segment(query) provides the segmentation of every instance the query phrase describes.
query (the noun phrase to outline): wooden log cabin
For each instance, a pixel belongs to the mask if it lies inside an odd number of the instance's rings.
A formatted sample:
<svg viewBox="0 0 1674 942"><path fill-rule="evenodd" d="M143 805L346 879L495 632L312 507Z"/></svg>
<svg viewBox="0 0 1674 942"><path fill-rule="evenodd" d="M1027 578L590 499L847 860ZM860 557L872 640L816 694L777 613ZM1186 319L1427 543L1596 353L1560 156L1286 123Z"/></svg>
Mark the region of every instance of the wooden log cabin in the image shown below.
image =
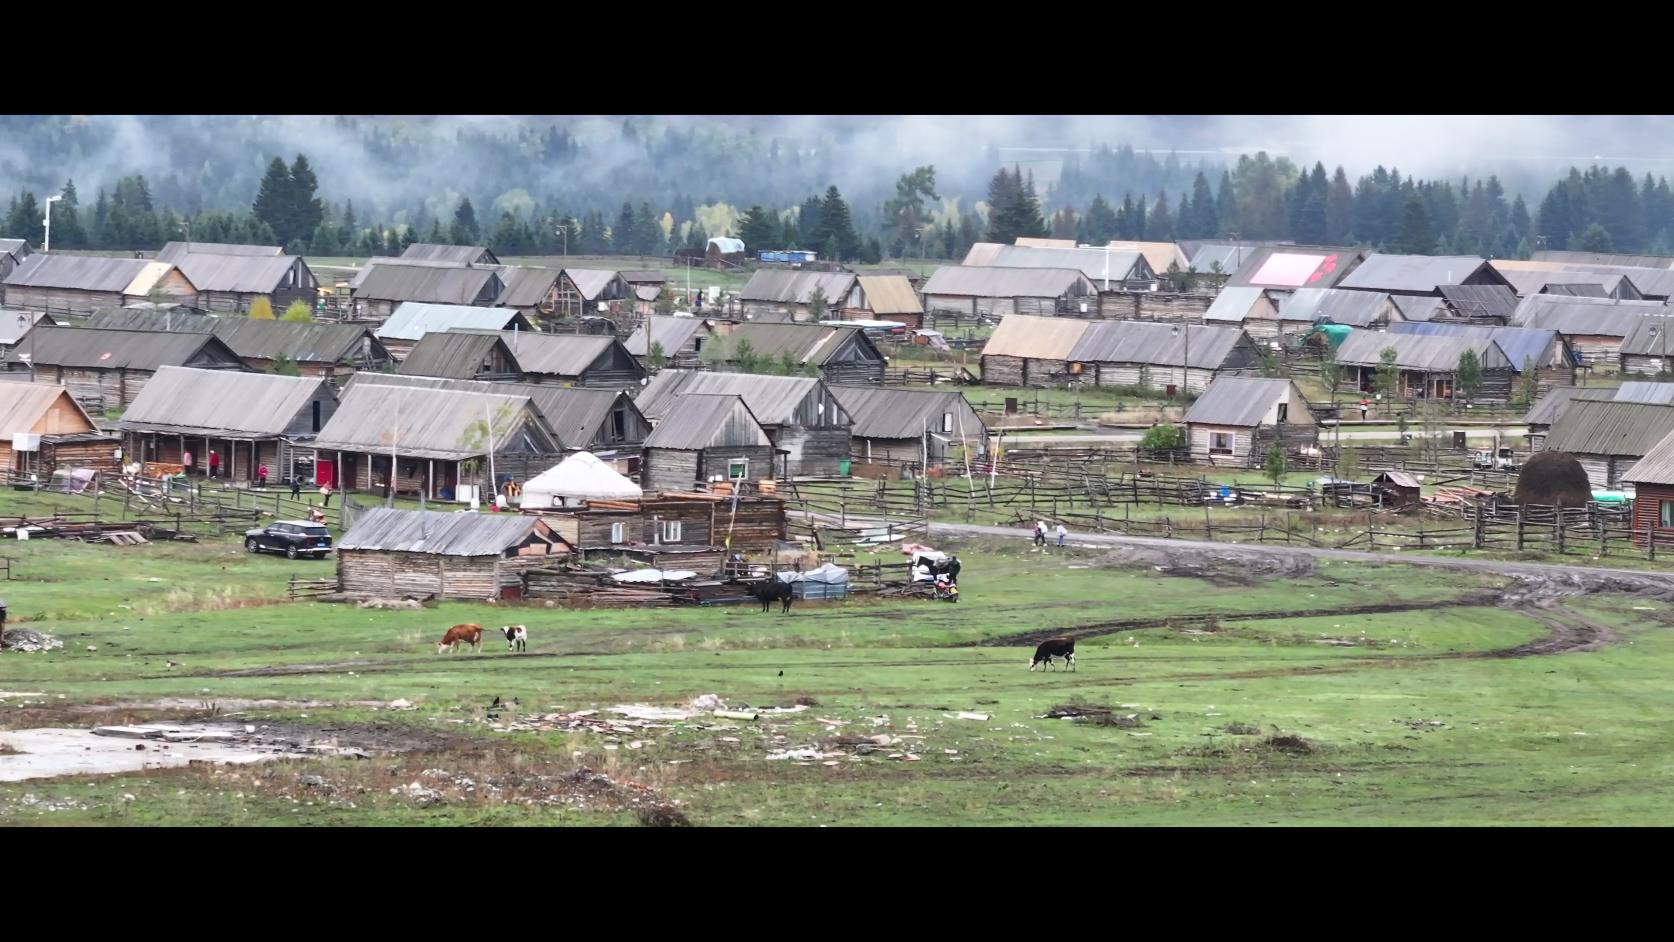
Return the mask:
<svg viewBox="0 0 1674 942"><path fill-rule="evenodd" d="M1217 379L1184 415L1189 449L1194 462L1242 467L1251 465L1260 438L1289 442L1301 437L1311 437L1317 426L1317 421L1300 389L1291 380L1230 376Z"/></svg>
<svg viewBox="0 0 1674 942"><path fill-rule="evenodd" d="M429 598L485 601L522 598L523 576L528 570L550 566L570 549L542 517L520 514L421 511L375 508L358 513L336 546L338 590L348 598Z"/></svg>
<svg viewBox="0 0 1674 942"><path fill-rule="evenodd" d="M1568 452L1578 459L1594 488L1613 489L1622 485L1629 470L1674 430L1674 405L1660 403L1598 400L1577 397L1571 399L1561 409L1541 445L1541 450Z"/></svg>
<svg viewBox="0 0 1674 942"><path fill-rule="evenodd" d="M173 263L197 289L197 307L206 311L247 312L258 297L267 299L277 316L293 303L300 301L312 311L318 299L319 282L302 257L280 254L258 255L221 252L222 247L206 243L192 243L187 251L170 250L166 259L161 252L158 259Z"/></svg>
<svg viewBox="0 0 1674 942"><path fill-rule="evenodd" d="M922 466L927 456L932 466L949 461L954 451L962 448L966 457L975 462L987 452L988 438L983 421L960 392L861 386L839 386L831 388L851 417L851 454L857 461L889 465L893 471Z"/></svg>
<svg viewBox="0 0 1674 942"><path fill-rule="evenodd" d="M688 394L731 395L740 396L771 439L776 458L772 469L760 471L761 476L835 475L850 454L852 418L828 385L818 378L664 369L651 379L635 400L641 412L655 424L667 414L680 396Z"/></svg>
<svg viewBox="0 0 1674 942"><path fill-rule="evenodd" d="M553 531L585 558L639 562L661 567L689 569L705 574L719 571L728 551L751 556L770 553L787 535L784 502L774 497L741 496L735 501L728 495L692 493L664 493L632 501L589 501L585 509L541 511Z"/></svg>
<svg viewBox="0 0 1674 942"><path fill-rule="evenodd" d="M26 363L13 356L5 365L9 373L30 375L34 382L66 386L77 400L98 411L123 409L135 400L149 379L163 366L182 366L202 369L247 370L244 364L226 344L210 333L129 331L37 326L25 346L32 360Z"/></svg>
<svg viewBox="0 0 1674 942"><path fill-rule="evenodd" d="M1670 309L1664 302L1538 294L1524 297L1510 320L1513 326L1557 331L1564 336L1575 354L1579 365L1593 371L1614 372L1621 364L1621 351L1625 339L1639 327L1645 315L1667 314Z"/></svg>
<svg viewBox="0 0 1674 942"><path fill-rule="evenodd" d="M100 431L94 421L64 387L18 382L0 382L0 470L18 475L33 474L46 481L57 468L91 468L108 473L119 470L115 452L120 446L119 436Z"/></svg>
<svg viewBox="0 0 1674 942"><path fill-rule="evenodd" d="M402 303L411 302L451 305L490 306L496 303L503 292L504 285L496 267L462 267L440 264L405 264L394 260L366 266L350 284L356 316L377 320L387 319Z"/></svg>
<svg viewBox="0 0 1674 942"><path fill-rule="evenodd" d="M312 442L334 415L339 401L332 384L324 378L162 367L115 425L123 432L126 454L147 464L148 473L168 472L187 467L187 452L194 457L187 470L194 474L208 474L210 454L218 455L219 476L231 481L256 482L260 468L267 467L269 483L312 478Z"/></svg>
<svg viewBox="0 0 1674 942"><path fill-rule="evenodd" d="M1449 336L1491 340L1499 347L1511 369L1513 381L1521 385L1526 370L1533 370L1538 393L1542 394L1555 387L1572 385L1576 382L1577 360L1568 342L1556 331L1522 327L1494 327L1442 322L1397 322L1389 326L1389 333L1423 336Z"/></svg>
<svg viewBox="0 0 1674 942"><path fill-rule="evenodd" d="M1653 539L1658 547L1674 552L1674 434L1664 437L1622 475L1623 482L1634 489L1633 518L1634 544L1642 548L1647 547Z"/></svg>
<svg viewBox="0 0 1674 942"><path fill-rule="evenodd" d="M279 362L289 362L300 375L324 378L339 386L357 371L382 371L393 366L393 360L386 347L362 325L252 320L246 317L222 317L215 319L211 329L251 369L270 373Z"/></svg>
<svg viewBox="0 0 1674 942"><path fill-rule="evenodd" d="M527 396L502 395L438 388L353 382L346 390L336 411L315 440L316 479L342 489L419 496L432 500L469 502L474 493L487 503L509 483L528 480L563 458L560 440Z"/></svg>
<svg viewBox="0 0 1674 942"><path fill-rule="evenodd" d="M697 365L704 345L718 332L715 322L706 318L657 315L647 316L624 343L630 354L647 366L651 366L653 351L660 349L663 360L658 366L689 367Z"/></svg>
<svg viewBox="0 0 1674 942"><path fill-rule="evenodd" d="M774 453L771 441L740 396L687 394L679 396L647 437L640 484L648 491L688 491L700 483L739 483L773 476Z"/></svg>
<svg viewBox="0 0 1674 942"><path fill-rule="evenodd" d="M506 309L462 305L409 302L400 305L373 333L399 363L428 332L461 329L500 331L533 331L533 324L520 312Z"/></svg>
<svg viewBox="0 0 1674 942"><path fill-rule="evenodd" d="M1479 401L1504 402L1511 397L1515 373L1508 357L1495 341L1485 336L1420 335L1356 330L1337 348L1336 361L1354 381L1354 388L1369 393L1374 391L1383 350L1394 349L1399 376L1398 397L1406 398L1452 399L1464 395L1457 389L1459 360L1466 351L1474 352L1480 365L1481 388L1475 398Z"/></svg>
<svg viewBox="0 0 1674 942"><path fill-rule="evenodd" d="M145 301L158 291L170 300L196 304L197 288L183 272L172 263L133 258L39 254L27 257L3 280L6 307L14 309L62 314L88 314L101 309L118 308L130 303Z"/></svg>

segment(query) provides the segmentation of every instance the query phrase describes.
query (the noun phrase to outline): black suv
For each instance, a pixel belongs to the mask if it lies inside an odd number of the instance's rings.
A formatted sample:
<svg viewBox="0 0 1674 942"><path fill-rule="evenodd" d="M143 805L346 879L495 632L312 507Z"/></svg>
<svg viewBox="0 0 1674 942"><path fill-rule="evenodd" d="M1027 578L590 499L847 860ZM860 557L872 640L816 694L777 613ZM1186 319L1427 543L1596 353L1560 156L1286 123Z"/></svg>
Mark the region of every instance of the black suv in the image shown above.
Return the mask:
<svg viewBox="0 0 1674 942"><path fill-rule="evenodd" d="M244 547L251 553L266 551L283 552L290 560L306 554L322 559L331 549L331 537L327 528L322 525L300 521L278 521L266 527L247 531Z"/></svg>

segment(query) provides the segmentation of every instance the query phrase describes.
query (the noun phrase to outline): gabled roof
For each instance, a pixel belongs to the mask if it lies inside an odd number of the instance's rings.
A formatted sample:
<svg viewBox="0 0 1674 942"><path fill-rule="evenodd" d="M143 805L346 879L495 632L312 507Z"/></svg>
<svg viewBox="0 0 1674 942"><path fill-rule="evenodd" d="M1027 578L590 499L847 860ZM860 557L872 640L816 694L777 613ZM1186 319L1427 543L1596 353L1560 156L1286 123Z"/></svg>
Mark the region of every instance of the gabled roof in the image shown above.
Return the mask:
<svg viewBox="0 0 1674 942"><path fill-rule="evenodd" d="M156 261L177 262L179 258L189 254L226 255L237 256L283 256L285 252L283 246L272 246L244 244L172 241L165 244L156 255Z"/></svg>
<svg viewBox="0 0 1674 942"><path fill-rule="evenodd" d="M1340 283L1343 288L1413 294L1434 293L1441 285L1460 285L1475 278L1487 280L1483 283L1495 283L1509 286L1509 282L1483 258L1476 256L1435 256L1376 253L1369 256Z"/></svg>
<svg viewBox="0 0 1674 942"><path fill-rule="evenodd" d="M400 258L448 262L458 264L479 263L498 265L499 261L490 250L480 246L468 246L428 243L412 243L404 250Z"/></svg>
<svg viewBox="0 0 1674 942"><path fill-rule="evenodd" d="M1551 425L1573 401L1583 400L1666 404L1674 404L1674 383L1653 381L1628 381L1615 388L1599 387L1555 386L1539 399L1524 417L1524 423Z"/></svg>
<svg viewBox="0 0 1674 942"><path fill-rule="evenodd" d="M694 334L701 329L707 330L712 327L711 322L703 318L650 315L623 344L633 356L649 356L651 342L660 345L666 354L671 355L689 342Z"/></svg>
<svg viewBox="0 0 1674 942"><path fill-rule="evenodd" d="M92 330L84 328L50 327L42 325L35 328L30 336L34 363L75 368L155 370L162 366L181 366L203 355L230 364L240 363L237 355L223 342L209 333L133 331L127 330Z"/></svg>
<svg viewBox="0 0 1674 942"><path fill-rule="evenodd" d="M1264 289L1256 287L1227 287L1220 291L1203 316L1204 321L1219 321L1233 323L1240 323L1246 320L1252 309L1264 299Z"/></svg>
<svg viewBox="0 0 1674 942"><path fill-rule="evenodd" d="M818 378L666 369L659 372L641 391L635 401L644 415L660 418L669 410L675 398L683 394L716 394L741 396L761 424L773 426L796 424L798 408L811 396L817 396L825 384ZM842 425L850 419L841 409L841 401L828 396L834 424Z"/></svg>
<svg viewBox="0 0 1674 942"><path fill-rule="evenodd" d="M858 438L897 439L915 439L926 430L942 436L981 440L985 435L985 428L961 393L956 391L918 390L879 386L852 386L840 385L831 388L852 419L851 435ZM949 413L956 414L955 425L951 431L943 431L943 416Z"/></svg>
<svg viewBox="0 0 1674 942"><path fill-rule="evenodd" d="M1262 245L1248 252L1244 262L1227 281L1227 287L1248 286L1279 289L1324 288L1337 287L1364 258L1364 253L1354 248L1281 245Z"/></svg>
<svg viewBox="0 0 1674 942"><path fill-rule="evenodd" d="M215 335L222 340L241 358L273 359L282 356L298 363L311 362L343 363L360 357L364 345L370 343L375 355L384 354L382 346L364 325L256 320L245 317L207 318ZM174 320L177 325L188 319L176 315Z"/></svg>
<svg viewBox="0 0 1674 942"><path fill-rule="evenodd" d="M418 341L428 332L467 328L494 330L509 330L515 326L522 330L534 330L528 320L519 312L506 309L447 304L438 304L409 301L397 306L390 316L375 332L377 338Z"/></svg>
<svg viewBox="0 0 1674 942"><path fill-rule="evenodd" d="M445 267L405 265L393 263L382 263L365 268L359 286L354 289L355 297L378 300L413 301L464 305L476 300L486 292L496 299L502 285L495 269L484 267Z"/></svg>
<svg viewBox="0 0 1674 942"><path fill-rule="evenodd" d="M622 270L617 273L630 284L641 285L661 285L667 282L667 273L661 270Z"/></svg>
<svg viewBox="0 0 1674 942"><path fill-rule="evenodd" d="M1524 418L1525 423L1533 425L1550 425L1568 404L1574 399L1580 396L1608 396L1612 391L1572 386L1554 386L1543 396L1537 399Z"/></svg>
<svg viewBox="0 0 1674 942"><path fill-rule="evenodd" d="M95 422L69 392L67 387L37 383L0 381L0 437L9 445L13 434L32 431L48 410L61 400L82 417L88 428L96 428Z"/></svg>
<svg viewBox="0 0 1674 942"><path fill-rule="evenodd" d="M0 345L9 345L17 343L30 329L45 320L47 326L57 326L58 322L42 311L28 313L11 310L0 310ZM20 317L26 318L24 324L20 326L18 321Z"/></svg>
<svg viewBox="0 0 1674 942"><path fill-rule="evenodd" d="M658 422L644 444L645 449L700 450L713 447L752 447L771 446L771 441L741 398L733 395L683 394L675 397L671 406Z"/></svg>
<svg viewBox="0 0 1674 942"><path fill-rule="evenodd" d="M1669 269L1674 269L1674 257L1665 256L1550 250L1534 252L1531 257L1532 261L1613 266L1624 266Z"/></svg>
<svg viewBox="0 0 1674 942"><path fill-rule="evenodd" d="M323 391L332 397L328 381L320 377L294 377L262 373L195 369L163 366L147 382L116 424L122 429L139 431L162 430L192 434L268 437L282 435L298 413Z"/></svg>
<svg viewBox="0 0 1674 942"><path fill-rule="evenodd" d="M1543 356L1552 343L1560 341L1557 331L1519 327L1494 327L1447 323L1396 322L1389 325L1388 332L1392 334L1403 334L1476 338L1485 338L1493 341L1499 346L1514 370L1520 372L1525 359L1532 359L1537 366L1544 365Z"/></svg>
<svg viewBox="0 0 1674 942"><path fill-rule="evenodd" d="M1382 313L1391 296L1380 292L1309 288L1298 289L1280 301L1279 310L1280 320L1313 323L1325 318L1333 323L1356 327L1371 326Z"/></svg>
<svg viewBox="0 0 1674 942"><path fill-rule="evenodd" d="M1183 327L1185 335L1176 331L1176 325L1155 322L1129 321L1092 321L1066 358L1070 361L1173 366L1181 365L1189 346L1192 368L1216 369L1223 365L1245 334L1241 329L1233 327L1188 325Z"/></svg>
<svg viewBox="0 0 1674 942"><path fill-rule="evenodd" d="M1518 326L1556 330L1567 335L1589 335L1627 337L1647 313L1667 313L1670 308L1661 302L1573 297L1545 294L1537 294L1524 297L1513 315L1512 322Z"/></svg>
<svg viewBox="0 0 1674 942"><path fill-rule="evenodd" d="M1244 427L1256 427L1278 402L1286 400L1294 390L1298 399L1303 398L1290 379L1227 376L1218 378L1209 385L1184 416L1183 421L1189 424L1195 423Z"/></svg>
<svg viewBox="0 0 1674 942"><path fill-rule="evenodd" d="M965 265L940 267L925 284L923 292L926 297L938 295L1005 298L1056 298L1069 294L1080 285L1086 294L1094 290L1094 286L1080 270L1071 268L1017 267L989 267Z"/></svg>
<svg viewBox="0 0 1674 942"><path fill-rule="evenodd" d="M779 269L757 269L740 293L741 300L769 303L809 304L816 288L820 289L831 308L841 307L855 283L856 275L845 272L832 273Z"/></svg>
<svg viewBox="0 0 1674 942"><path fill-rule="evenodd" d="M499 270L505 287L495 304L502 307L528 308L537 306L544 301L562 273L561 269L515 266L504 266Z"/></svg>
<svg viewBox="0 0 1674 942"><path fill-rule="evenodd" d="M528 331L502 331L497 334L506 345L522 373L567 376L580 376L621 344L612 336L581 334L557 334ZM624 349L622 359L629 359Z"/></svg>
<svg viewBox="0 0 1674 942"><path fill-rule="evenodd" d="M1231 276L1238 271L1260 246L1252 243L1233 243L1205 242L1195 246L1195 251L1189 255L1190 269L1200 273L1214 273L1218 264L1220 274ZM1188 247L1182 242L1181 247L1183 251Z"/></svg>
<svg viewBox="0 0 1674 942"><path fill-rule="evenodd" d="M619 273L615 271L578 268L564 268L563 273L572 281L583 300L591 301L596 300L609 285L619 277Z"/></svg>
<svg viewBox="0 0 1674 942"><path fill-rule="evenodd" d="M6 286L58 288L138 295L146 294L176 267L171 263L124 257L84 256L35 254L25 259L3 280Z"/></svg>
<svg viewBox="0 0 1674 942"><path fill-rule="evenodd" d="M520 514L427 511L374 507L356 515L353 526L337 542L337 550L393 551L464 557L498 555L524 542L536 528L544 526L539 516Z"/></svg>
<svg viewBox="0 0 1674 942"><path fill-rule="evenodd" d="M1637 484L1674 484L1674 433L1660 441L1623 474L1622 478L1625 482Z"/></svg>
<svg viewBox="0 0 1674 942"><path fill-rule="evenodd" d="M1005 356L1052 360L1067 360L1084 334L1090 322L1080 318L1062 318L1012 314L1004 316L983 347L982 356Z"/></svg>
<svg viewBox="0 0 1674 942"><path fill-rule="evenodd" d="M1190 268L1190 259L1175 242L1111 240L1107 245L1113 250L1134 251L1143 256L1150 270L1158 274L1165 274L1172 264L1183 272Z"/></svg>
<svg viewBox="0 0 1674 942"><path fill-rule="evenodd" d="M1102 287L1105 278L1112 282L1155 280L1156 272L1138 248L1121 249L1114 246L1094 248L1049 248L991 243L975 243L962 262L962 267L995 268L1069 269L1079 271L1096 286Z"/></svg>
<svg viewBox="0 0 1674 942"><path fill-rule="evenodd" d="M1456 314L1465 316L1510 317L1517 307L1518 299L1511 287L1498 284L1468 285L1453 284L1439 286L1438 289L1442 297Z"/></svg>
<svg viewBox="0 0 1674 942"><path fill-rule="evenodd" d="M497 359L508 364L515 362L500 334L456 331L431 331L419 340L401 363L399 371L402 375L430 376L460 379L469 379L477 376L482 366Z"/></svg>
<svg viewBox="0 0 1674 942"><path fill-rule="evenodd" d="M795 363L822 366L834 355L852 342L857 343L876 360L884 359L876 347L860 328L804 324L745 323L735 326L727 336L725 345L707 344L699 356L707 360L727 357L735 353L740 343L747 339L757 355L776 361L788 353Z"/></svg>
<svg viewBox="0 0 1674 942"><path fill-rule="evenodd" d="M1414 295L1390 294L1382 296L1390 298L1403 319L1412 322L1428 322L1439 314L1445 315L1447 311L1445 300L1437 295Z"/></svg>
<svg viewBox="0 0 1674 942"><path fill-rule="evenodd" d="M1674 405L1596 400L1577 398L1569 402L1554 421L1543 446L1544 450L1585 454L1643 456L1674 430Z"/></svg>
<svg viewBox="0 0 1674 942"><path fill-rule="evenodd" d="M509 433L529 436L527 452L550 453L559 450L554 435L535 412L528 397L477 393L433 388L355 382L343 395L338 408L316 438L317 449L389 453L393 443L397 456L457 460L485 455L488 447L482 428L490 416L495 420L495 448L499 448Z"/></svg>
<svg viewBox="0 0 1674 942"><path fill-rule="evenodd" d="M1615 391L1613 401L1624 402L1636 402L1674 404L1674 383L1654 381L1635 381L1631 380L1622 383Z"/></svg>
<svg viewBox="0 0 1674 942"><path fill-rule="evenodd" d="M1467 350L1474 352L1483 368L1509 368L1509 362L1497 344L1487 337L1439 336L1356 330L1338 348L1336 358L1340 364L1359 366L1378 366L1383 349L1393 348L1397 355L1397 364L1402 370L1432 372L1450 372L1457 369L1460 356Z"/></svg>
<svg viewBox="0 0 1674 942"><path fill-rule="evenodd" d="M1667 333L1674 325L1674 318L1652 317L1641 316L1630 332L1623 337L1619 353L1660 357L1674 352L1674 342L1670 342Z"/></svg>
<svg viewBox="0 0 1674 942"><path fill-rule="evenodd" d="M359 385L393 385L510 396L521 396L529 398L559 443L566 447L583 446L597 434L613 409L621 405L645 419L635 402L625 391L605 388L569 387L551 383L536 384L512 382L493 382L425 376L360 372L352 376L344 391Z"/></svg>
<svg viewBox="0 0 1674 942"><path fill-rule="evenodd" d="M923 306L909 279L899 275L874 275L862 274L857 276L867 308L877 315L906 314L923 314Z"/></svg>
<svg viewBox="0 0 1674 942"><path fill-rule="evenodd" d="M10 255L19 259L28 253L30 247L25 239L12 239L0 239L0 254Z"/></svg>

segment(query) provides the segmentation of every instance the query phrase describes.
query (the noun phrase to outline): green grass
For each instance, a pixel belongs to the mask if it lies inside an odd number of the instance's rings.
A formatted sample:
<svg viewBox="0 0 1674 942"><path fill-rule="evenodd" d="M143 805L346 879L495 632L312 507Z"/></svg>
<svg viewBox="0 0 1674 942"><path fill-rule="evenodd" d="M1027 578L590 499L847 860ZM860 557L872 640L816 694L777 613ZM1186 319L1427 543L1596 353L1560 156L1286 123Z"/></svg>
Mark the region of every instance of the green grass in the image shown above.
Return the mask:
<svg viewBox="0 0 1674 942"><path fill-rule="evenodd" d="M279 604L288 575L323 575L333 565L246 555L229 542L112 547L39 540L5 546L18 578L3 588L13 624L59 635L63 651L0 655L0 690L42 692L44 705L6 704L0 726L109 723L92 705L142 705L160 698L329 700L334 706L245 711L243 720L432 737L431 750L415 755L0 784L0 823L233 824L625 824L635 819L621 807L526 804L464 793L427 808L387 792L436 768L485 779L583 765L654 787L699 824L1106 824L1671 823L1674 780L1665 745L1674 729L1669 603L1608 593L1569 601L1568 610L1614 628L1624 641L1593 652L1522 658L1469 657L1543 637L1547 628L1521 612L1459 601L1498 591L1499 577L1426 568L1329 561L1290 576L1262 575L1246 564L1221 565L1204 577L1165 575L1148 563L1116 565L1094 550L1034 550L1022 540L962 546L964 599L957 606L914 600L805 604L783 618L746 607L577 611L454 603L418 613L310 603ZM605 708L622 702L680 703L705 692L761 706L812 697L816 707L780 720L685 724L608 741L593 733L491 733L482 709L493 697L520 698L527 712ZM432 642L458 621L529 624L531 653L436 656ZM1082 631L1109 626L1082 641L1079 672L1027 673L1028 644L981 645L1022 632ZM770 750L880 732L922 737L831 766L765 759ZM1139 717L1133 729L1038 718L1053 705L1071 702L1104 704ZM1306 738L1313 752L1284 752L1264 743L1276 729ZM354 704L399 699L418 704L410 713ZM326 779L330 794L300 786L304 774ZM1387 604L1438 606L1394 613L1368 610ZM961 709L992 714L988 721L954 719Z"/></svg>

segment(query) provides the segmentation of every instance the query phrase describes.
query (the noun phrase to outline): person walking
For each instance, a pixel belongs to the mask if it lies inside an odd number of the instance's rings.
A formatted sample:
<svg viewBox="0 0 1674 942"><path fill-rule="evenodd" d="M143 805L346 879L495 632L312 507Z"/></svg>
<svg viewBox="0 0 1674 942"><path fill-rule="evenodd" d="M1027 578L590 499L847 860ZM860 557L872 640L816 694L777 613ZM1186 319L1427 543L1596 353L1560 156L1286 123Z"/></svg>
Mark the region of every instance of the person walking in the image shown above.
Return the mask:
<svg viewBox="0 0 1674 942"><path fill-rule="evenodd" d="M262 464L258 470L258 482L260 486L265 487L267 483L268 470L265 464Z"/></svg>
<svg viewBox="0 0 1674 942"><path fill-rule="evenodd" d="M220 461L218 451L211 450L208 460L208 474L211 479L216 478L218 475Z"/></svg>
<svg viewBox="0 0 1674 942"><path fill-rule="evenodd" d="M1057 546L1062 547L1066 546L1067 530L1061 521L1056 528Z"/></svg>
<svg viewBox="0 0 1674 942"><path fill-rule="evenodd" d="M290 482L290 492L293 500L299 500L301 486L300 477L293 475Z"/></svg>
<svg viewBox="0 0 1674 942"><path fill-rule="evenodd" d="M1368 417L1369 407L1369 402L1363 398L1359 404L1359 408L1362 414L1362 422L1366 421Z"/></svg>
<svg viewBox="0 0 1674 942"><path fill-rule="evenodd" d="M332 488L330 484L322 484L320 491L322 498L322 505L329 508L329 504Z"/></svg>
<svg viewBox="0 0 1674 942"><path fill-rule="evenodd" d="M1035 536L1034 543L1037 546L1044 546L1046 543L1047 527L1044 521L1037 521L1034 532Z"/></svg>

